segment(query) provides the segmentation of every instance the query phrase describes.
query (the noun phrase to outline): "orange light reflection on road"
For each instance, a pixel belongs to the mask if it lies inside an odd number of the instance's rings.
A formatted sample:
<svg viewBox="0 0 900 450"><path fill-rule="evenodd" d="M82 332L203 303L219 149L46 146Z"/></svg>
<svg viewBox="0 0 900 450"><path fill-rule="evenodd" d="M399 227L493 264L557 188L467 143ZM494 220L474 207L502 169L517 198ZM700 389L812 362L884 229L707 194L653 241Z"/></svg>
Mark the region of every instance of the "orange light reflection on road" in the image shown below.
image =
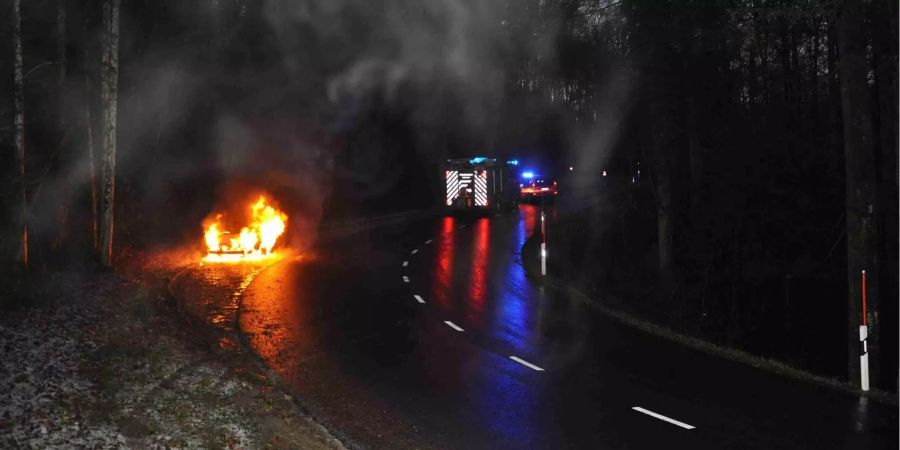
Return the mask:
<svg viewBox="0 0 900 450"><path fill-rule="evenodd" d="M308 310L309 300L303 297L309 296L303 277L304 272L297 268L302 264L306 264L312 259L308 256L295 258L291 261L273 265L267 270L263 271L243 293L242 306L245 312L240 315L240 330L248 337L250 346L269 366L292 379L298 375L301 361L288 357L292 354L305 354L311 351L317 343L309 325L311 318Z"/></svg>

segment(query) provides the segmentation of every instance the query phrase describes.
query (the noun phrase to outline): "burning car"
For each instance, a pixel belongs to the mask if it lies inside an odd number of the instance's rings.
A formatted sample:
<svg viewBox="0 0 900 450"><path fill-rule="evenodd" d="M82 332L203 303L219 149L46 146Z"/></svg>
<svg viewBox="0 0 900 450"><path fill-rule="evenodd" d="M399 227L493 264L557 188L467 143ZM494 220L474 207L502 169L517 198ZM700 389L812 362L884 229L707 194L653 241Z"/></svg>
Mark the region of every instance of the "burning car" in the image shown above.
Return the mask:
<svg viewBox="0 0 900 450"><path fill-rule="evenodd" d="M207 255L204 260L212 262L233 262L258 261L275 256L274 248L285 231L287 224L287 215L268 203L266 197L261 195L257 200L249 205L249 224L240 228L238 232L226 230L224 214L218 214L204 226L204 240L207 250Z"/></svg>

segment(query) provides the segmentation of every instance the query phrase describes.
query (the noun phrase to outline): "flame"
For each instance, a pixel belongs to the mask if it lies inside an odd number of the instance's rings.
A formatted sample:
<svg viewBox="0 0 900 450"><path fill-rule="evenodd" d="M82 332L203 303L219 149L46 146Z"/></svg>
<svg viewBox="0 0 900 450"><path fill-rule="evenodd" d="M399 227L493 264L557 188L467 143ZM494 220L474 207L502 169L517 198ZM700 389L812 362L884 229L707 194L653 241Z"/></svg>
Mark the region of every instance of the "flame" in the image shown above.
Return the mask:
<svg viewBox="0 0 900 450"><path fill-rule="evenodd" d="M275 256L274 247L286 229L287 217L283 212L268 204L265 196L261 196L249 206L251 221L250 225L242 228L236 237L224 230L222 223L223 215L218 213L213 222L208 224L204 232L204 239L208 252L204 260L212 262L230 262L257 261Z"/></svg>

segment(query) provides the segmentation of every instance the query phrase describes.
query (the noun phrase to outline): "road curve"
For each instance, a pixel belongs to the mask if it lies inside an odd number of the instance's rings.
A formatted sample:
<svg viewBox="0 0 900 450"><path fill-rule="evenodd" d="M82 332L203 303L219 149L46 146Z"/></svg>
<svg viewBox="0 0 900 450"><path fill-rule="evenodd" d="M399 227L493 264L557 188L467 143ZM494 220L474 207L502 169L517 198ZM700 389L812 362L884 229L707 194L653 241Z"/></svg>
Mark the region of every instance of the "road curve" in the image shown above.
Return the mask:
<svg viewBox="0 0 900 450"><path fill-rule="evenodd" d="M523 205L517 213L480 218L443 218L418 220L322 244L307 258L283 261L263 271L243 293L239 325L255 352L289 384L313 415L350 445L367 448L781 448L839 449L897 448L897 408L825 388L795 381L701 353L623 325L556 291L546 290L525 277L518 251L538 225L537 209Z"/></svg>

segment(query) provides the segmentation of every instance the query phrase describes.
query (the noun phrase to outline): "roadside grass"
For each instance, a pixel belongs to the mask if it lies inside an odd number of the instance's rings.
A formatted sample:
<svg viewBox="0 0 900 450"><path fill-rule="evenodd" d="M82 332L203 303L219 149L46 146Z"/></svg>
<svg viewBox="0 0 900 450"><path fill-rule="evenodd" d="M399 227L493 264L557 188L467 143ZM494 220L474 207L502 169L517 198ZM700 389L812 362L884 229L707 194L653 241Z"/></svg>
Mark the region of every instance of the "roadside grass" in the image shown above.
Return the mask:
<svg viewBox="0 0 900 450"><path fill-rule="evenodd" d="M551 274L543 277L539 276L539 254L537 250L537 240L533 237L527 240L521 251L523 268L530 277L540 280L544 285L566 294L571 298L596 310L601 313L626 325L697 350L786 377L832 388L845 392L870 398L880 402L892 405L898 405L898 394L875 389L865 392L849 383L836 378L822 376L799 368L777 359L763 357L734 347L711 342L701 338L683 333L640 316L639 313L625 311L600 300L584 291L573 283Z"/></svg>
<svg viewBox="0 0 900 450"><path fill-rule="evenodd" d="M713 343L697 337L687 335L639 317L634 314L610 307L582 291L578 288L556 277L547 275L543 283L552 288L565 293L574 299L624 324L651 334L709 354L791 378L830 387L846 392L867 397L891 405L898 405L898 395L879 390L862 391L849 383L837 379L817 375L772 358L766 358L735 348Z"/></svg>
<svg viewBox="0 0 900 450"><path fill-rule="evenodd" d="M171 308L164 287L107 273L53 275L41 292L41 303L18 308L0 317L0 448L44 448L67 447L92 448L262 448L277 442L276 448L341 449L340 444L315 425L291 403L281 399L269 380L229 364L227 356L213 353L193 335L188 324ZM291 427L282 418L291 417Z"/></svg>

